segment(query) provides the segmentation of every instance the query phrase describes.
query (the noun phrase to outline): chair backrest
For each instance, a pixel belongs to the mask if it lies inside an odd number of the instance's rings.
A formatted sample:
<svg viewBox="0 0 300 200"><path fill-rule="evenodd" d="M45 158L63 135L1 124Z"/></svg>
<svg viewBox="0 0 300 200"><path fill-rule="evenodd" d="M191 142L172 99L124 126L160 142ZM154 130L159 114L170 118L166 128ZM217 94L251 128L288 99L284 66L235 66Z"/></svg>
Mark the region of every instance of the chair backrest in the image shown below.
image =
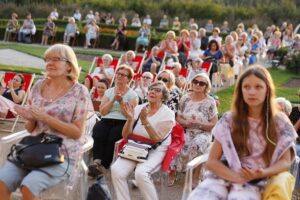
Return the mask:
<svg viewBox="0 0 300 200"><path fill-rule="evenodd" d="M24 76L24 85L23 89L26 91L27 91L31 83L31 82L33 75L31 74L25 74L19 73L21 74ZM13 78L16 74L20 74L15 72L5 72L4 79L4 81L6 85L7 88L8 86L9 81L13 79Z"/></svg>
<svg viewBox="0 0 300 200"><path fill-rule="evenodd" d="M206 61L202 63L201 68L205 70L207 74L209 74L212 66L212 62L206 62Z"/></svg>

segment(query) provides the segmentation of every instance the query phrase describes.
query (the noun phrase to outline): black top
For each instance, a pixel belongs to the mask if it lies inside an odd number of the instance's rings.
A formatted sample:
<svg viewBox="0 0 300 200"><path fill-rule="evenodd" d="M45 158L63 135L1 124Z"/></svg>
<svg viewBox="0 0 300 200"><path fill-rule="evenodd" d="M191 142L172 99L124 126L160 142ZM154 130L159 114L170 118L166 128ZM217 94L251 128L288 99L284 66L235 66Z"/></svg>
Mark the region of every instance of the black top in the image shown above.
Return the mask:
<svg viewBox="0 0 300 200"><path fill-rule="evenodd" d="M300 112L298 108L299 107L294 107L293 106L292 111L289 117L293 125L295 125L300 118ZM300 136L300 127L297 131L296 129L298 136Z"/></svg>
<svg viewBox="0 0 300 200"><path fill-rule="evenodd" d="M7 89L3 92L2 96L12 101L13 101L12 95L9 89ZM22 89L18 88L20 89L16 89L15 92L18 96L18 92Z"/></svg>

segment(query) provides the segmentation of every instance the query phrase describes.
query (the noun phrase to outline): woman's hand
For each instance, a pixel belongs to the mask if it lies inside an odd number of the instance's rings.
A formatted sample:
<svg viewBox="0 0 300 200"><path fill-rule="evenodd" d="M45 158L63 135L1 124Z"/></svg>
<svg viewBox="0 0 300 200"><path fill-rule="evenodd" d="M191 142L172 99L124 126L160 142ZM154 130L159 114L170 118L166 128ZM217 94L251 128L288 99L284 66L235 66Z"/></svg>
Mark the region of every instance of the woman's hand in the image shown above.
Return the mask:
<svg viewBox="0 0 300 200"><path fill-rule="evenodd" d="M132 105L127 102L125 103L124 103L121 105L123 109L123 113L127 118L128 119L133 119L134 115L134 109Z"/></svg>
<svg viewBox="0 0 300 200"><path fill-rule="evenodd" d="M13 80L11 80L10 82L9 80L8 86L11 91L13 90Z"/></svg>
<svg viewBox="0 0 300 200"><path fill-rule="evenodd" d="M45 122L47 118L48 114L45 112L43 108L35 107L31 107L30 110L31 115L37 120L40 121Z"/></svg>
<svg viewBox="0 0 300 200"><path fill-rule="evenodd" d="M31 114L30 110L20 105L16 104L15 104L13 108L16 113L23 118L28 120L32 121L36 120L32 114Z"/></svg>
<svg viewBox="0 0 300 200"><path fill-rule="evenodd" d="M142 124L146 124L147 122L148 110L145 106L141 111L140 115L140 119Z"/></svg>
<svg viewBox="0 0 300 200"><path fill-rule="evenodd" d="M264 176L264 169L262 168L251 169L247 167L242 167L240 171L240 175L247 181L245 182L249 182L249 181L257 179L265 177Z"/></svg>
<svg viewBox="0 0 300 200"><path fill-rule="evenodd" d="M122 102L122 96L124 96L120 93L115 93L114 100L114 101L118 101L119 103Z"/></svg>

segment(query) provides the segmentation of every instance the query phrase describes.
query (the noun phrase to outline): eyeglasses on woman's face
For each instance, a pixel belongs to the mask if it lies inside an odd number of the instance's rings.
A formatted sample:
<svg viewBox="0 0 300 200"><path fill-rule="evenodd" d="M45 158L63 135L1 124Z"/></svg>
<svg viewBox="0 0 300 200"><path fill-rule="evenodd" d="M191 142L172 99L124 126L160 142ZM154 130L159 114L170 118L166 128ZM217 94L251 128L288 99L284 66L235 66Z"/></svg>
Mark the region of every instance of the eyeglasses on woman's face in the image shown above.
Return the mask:
<svg viewBox="0 0 300 200"><path fill-rule="evenodd" d="M154 91L153 92L159 93L162 92L162 89L157 87L149 87L148 91L150 92Z"/></svg>
<svg viewBox="0 0 300 200"><path fill-rule="evenodd" d="M159 81L163 81L164 83L168 83L170 81L168 79L159 77L159 78L156 79Z"/></svg>
<svg viewBox="0 0 300 200"><path fill-rule="evenodd" d="M53 57L51 58L44 58L44 60L46 63L53 62L59 62L60 61L69 62L68 59L64 58L57 57Z"/></svg>
<svg viewBox="0 0 300 200"><path fill-rule="evenodd" d="M195 79L191 82L195 85L198 85L202 87L207 85L207 83L203 81L199 81Z"/></svg>
<svg viewBox="0 0 300 200"><path fill-rule="evenodd" d="M128 77L128 74L123 73L119 72L118 73L117 71L116 76L124 77Z"/></svg>
<svg viewBox="0 0 300 200"><path fill-rule="evenodd" d="M153 78L146 76L142 76L143 79L148 79L149 80Z"/></svg>

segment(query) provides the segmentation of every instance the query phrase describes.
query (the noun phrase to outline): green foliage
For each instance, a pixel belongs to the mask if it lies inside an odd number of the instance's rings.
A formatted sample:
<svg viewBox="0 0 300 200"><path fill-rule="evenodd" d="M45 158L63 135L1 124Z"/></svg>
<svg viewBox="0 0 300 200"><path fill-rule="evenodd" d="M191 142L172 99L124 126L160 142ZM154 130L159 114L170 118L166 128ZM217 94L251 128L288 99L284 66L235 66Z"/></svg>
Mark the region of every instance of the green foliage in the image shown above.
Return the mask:
<svg viewBox="0 0 300 200"><path fill-rule="evenodd" d="M300 50L296 50L298 51L295 51L288 55L285 60L285 63L288 70L296 73L297 75L300 71Z"/></svg>

